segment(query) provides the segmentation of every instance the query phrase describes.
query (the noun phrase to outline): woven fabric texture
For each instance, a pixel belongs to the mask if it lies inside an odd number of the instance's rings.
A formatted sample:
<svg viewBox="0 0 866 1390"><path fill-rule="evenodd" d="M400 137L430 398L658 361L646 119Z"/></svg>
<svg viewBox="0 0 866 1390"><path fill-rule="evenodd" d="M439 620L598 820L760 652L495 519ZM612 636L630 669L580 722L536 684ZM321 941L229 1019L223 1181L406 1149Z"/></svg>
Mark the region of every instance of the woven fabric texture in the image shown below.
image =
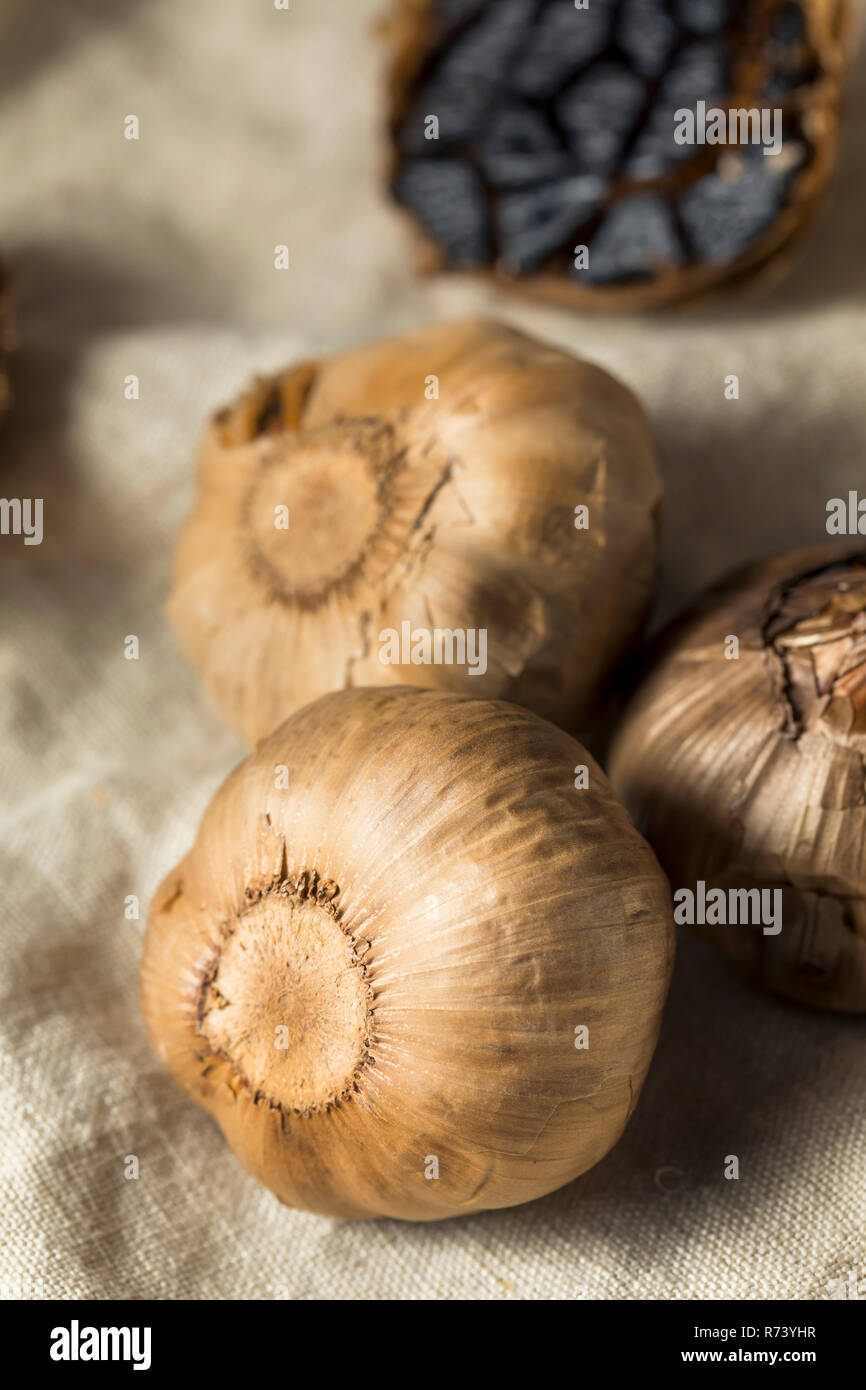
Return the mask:
<svg viewBox="0 0 866 1390"><path fill-rule="evenodd" d="M288 11L238 0L141 3L2 0L0 10L0 165L4 170L0 253L16 268L20 343L13 366L15 405L0 434L3 495L44 498L44 543L0 538L0 829L2 1044L0 1075L0 1288L62 1298L315 1299L832 1298L839 1280L866 1282L866 1052L863 1019L821 1016L752 991L707 947L683 938L660 1044L637 1113L617 1148L580 1182L528 1207L429 1226L341 1223L283 1209L234 1160L212 1120L181 1095L151 1054L138 1012L136 973L147 898L188 846L208 797L244 751L220 726L163 620L174 536L192 497L192 463L202 420L258 370L442 317L488 311L602 362L639 391L654 421L666 487L664 574L657 621L735 563L785 546L823 541L826 499L862 485L866 437L862 367L866 295L866 89L862 61L849 87L847 128L836 191L791 278L755 296L674 316L617 320L543 310L468 280L417 280L409 232L381 195L381 57L369 0L292 0ZM290 270L274 270L274 245L290 246ZM739 374L740 400L725 400L724 377ZM124 117L139 116L140 140L123 139ZM740 1157L739 1181L723 1178L728 1154ZM124 917L129 894L141 899L141 921ZM140 377L140 400L124 398L127 375ZM126 636L139 637L140 659L124 659ZM127 1156L139 1158L140 1177L125 1177Z"/></svg>

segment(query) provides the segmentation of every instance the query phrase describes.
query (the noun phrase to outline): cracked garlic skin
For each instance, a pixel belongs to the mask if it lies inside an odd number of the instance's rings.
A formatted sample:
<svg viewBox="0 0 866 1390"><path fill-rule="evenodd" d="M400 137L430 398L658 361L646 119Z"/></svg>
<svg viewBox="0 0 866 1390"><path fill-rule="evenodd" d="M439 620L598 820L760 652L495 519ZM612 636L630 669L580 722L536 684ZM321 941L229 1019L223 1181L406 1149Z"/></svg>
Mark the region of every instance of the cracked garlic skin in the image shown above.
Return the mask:
<svg viewBox="0 0 866 1390"><path fill-rule="evenodd" d="M654 584L661 489L645 415L632 393L603 370L494 321L445 323L299 366L262 382L211 422L201 452L197 499L179 542L169 613L180 641L228 723L253 745L297 708L329 690L366 685L421 685L489 698L507 697L574 731L586 728L598 711L608 679L642 625ZM385 665L382 633L484 632L486 662L413 664L409 659Z"/></svg>
<svg viewBox="0 0 866 1390"><path fill-rule="evenodd" d="M651 850L635 830L600 769L571 736L514 704L404 687L359 689L327 695L292 716L227 779L206 812L193 849L161 886L151 906L141 969L141 1006L155 1050L178 1084L218 1120L232 1149L249 1171L288 1205L348 1219L387 1216L420 1221L515 1205L557 1189L599 1161L616 1142L633 1110L653 1052L672 963L674 934L668 886ZM588 767L588 787L574 787L579 765Z"/></svg>
<svg viewBox="0 0 866 1390"><path fill-rule="evenodd" d="M628 706L609 759L611 779L669 875L673 889L694 888L697 880L725 889L781 889L782 927L777 935L764 933L762 926L706 924L694 927L745 973L775 991L812 1006L866 1013L866 560L866 554L826 549L790 553L737 574L662 638L661 652ZM739 659L724 659L728 637L739 637Z"/></svg>

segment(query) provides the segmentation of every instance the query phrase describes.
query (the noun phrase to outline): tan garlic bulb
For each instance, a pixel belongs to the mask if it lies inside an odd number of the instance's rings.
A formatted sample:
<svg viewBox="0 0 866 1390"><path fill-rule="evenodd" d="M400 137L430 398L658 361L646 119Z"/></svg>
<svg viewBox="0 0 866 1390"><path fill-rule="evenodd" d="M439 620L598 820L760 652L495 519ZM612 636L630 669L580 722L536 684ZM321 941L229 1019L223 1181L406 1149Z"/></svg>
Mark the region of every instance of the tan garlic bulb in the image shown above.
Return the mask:
<svg viewBox="0 0 866 1390"><path fill-rule="evenodd" d="M740 968L775 991L811 1005L854 1012L866 1009L866 552L847 557L837 550L797 551L748 569L709 596L686 620L674 626L627 709L609 761L612 781L671 878L676 913L715 944Z"/></svg>
<svg viewBox="0 0 866 1390"><path fill-rule="evenodd" d="M328 690L364 685L420 684L488 698L505 696L575 730L592 717L611 671L641 626L653 588L661 490L645 416L633 394L604 371L493 321L445 323L296 367L260 383L210 424L201 452L198 498L179 542L169 612L180 640L227 721L251 744L261 739L295 709Z"/></svg>
<svg viewBox="0 0 866 1390"><path fill-rule="evenodd" d="M335 692L298 711L229 776L206 812L194 847L159 889L152 904L141 969L141 1006L156 1051L177 1082L218 1120L234 1152L251 1172L288 1205L347 1218L389 1216L422 1221L521 1203L560 1187L600 1160L618 1138L636 1103L654 1048L672 963L673 931L668 887L651 850L636 832L598 767L571 736L516 705L403 687Z"/></svg>

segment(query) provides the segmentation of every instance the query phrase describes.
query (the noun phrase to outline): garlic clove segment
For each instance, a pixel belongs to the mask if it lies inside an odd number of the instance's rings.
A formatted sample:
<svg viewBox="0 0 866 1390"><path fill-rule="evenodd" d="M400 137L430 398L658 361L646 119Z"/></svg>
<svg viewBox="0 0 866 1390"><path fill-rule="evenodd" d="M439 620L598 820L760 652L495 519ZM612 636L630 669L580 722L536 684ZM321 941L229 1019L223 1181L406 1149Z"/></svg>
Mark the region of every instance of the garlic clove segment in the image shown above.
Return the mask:
<svg viewBox="0 0 866 1390"><path fill-rule="evenodd" d="M596 764L572 737L514 704L407 688L368 688L330 694L297 712L230 775L206 811L195 845L153 898L141 966L141 1007L156 1053L183 1089L217 1119L239 1160L285 1204L349 1218L389 1216L422 1221L522 1203L560 1187L599 1161L619 1137L637 1101L656 1041L674 953L668 883Z"/></svg>
<svg viewBox="0 0 866 1390"><path fill-rule="evenodd" d="M181 643L229 725L254 745L295 709L329 690L365 685L420 685L491 698L508 697L571 729L585 728L599 711L610 676L641 627L655 583L661 488L647 421L633 394L603 370L494 321L444 323L296 367L259 383L211 422L201 450L196 501L178 544L169 615ZM436 634L455 634L437 654Z"/></svg>
<svg viewBox="0 0 866 1390"><path fill-rule="evenodd" d="M866 551L824 548L789 553L742 571L712 593L661 639L658 655L630 701L610 754L612 782L659 856L690 924L750 977L781 994L811 1006L866 1013ZM722 893L708 909L709 892Z"/></svg>

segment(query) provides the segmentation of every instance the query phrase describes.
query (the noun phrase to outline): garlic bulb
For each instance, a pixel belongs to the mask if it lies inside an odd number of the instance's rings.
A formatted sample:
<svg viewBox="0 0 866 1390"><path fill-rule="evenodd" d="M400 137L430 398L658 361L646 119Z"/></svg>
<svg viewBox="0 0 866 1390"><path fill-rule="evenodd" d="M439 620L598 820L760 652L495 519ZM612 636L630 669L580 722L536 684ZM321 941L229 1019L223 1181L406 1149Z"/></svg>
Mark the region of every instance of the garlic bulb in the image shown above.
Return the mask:
<svg viewBox="0 0 866 1390"><path fill-rule="evenodd" d="M505 696L575 730L592 717L612 669L641 626L654 583L660 486L645 417L633 394L602 370L492 321L446 323L294 368L257 386L212 422L202 446L197 500L179 543L170 615L188 656L201 672L224 718L253 744L297 708L329 690L362 685L416 684L486 697Z"/></svg>
<svg viewBox="0 0 866 1390"><path fill-rule="evenodd" d="M825 549L789 553L738 575L669 633L658 658L629 705L610 757L611 779L668 873L685 921L697 908L695 927L741 969L774 990L810 1005L866 1012L866 557Z"/></svg>
<svg viewBox="0 0 866 1390"><path fill-rule="evenodd" d="M327 695L295 714L229 777L208 808L193 849L159 889L151 908L141 969L142 1009L156 1052L183 1089L217 1118L240 1161L286 1204L330 1215L428 1220L525 1202L576 1178L611 1149L634 1108L655 1044L672 962L673 931L667 882L595 763L569 735L515 705L404 687L359 689Z"/></svg>
<svg viewBox="0 0 866 1390"><path fill-rule="evenodd" d="M842 87L851 48L853 8L847 0L546 0L391 0L386 36L392 61L389 82L392 191L420 235L425 269L486 270L502 283L572 307L634 310L674 304L783 266L819 207L835 163Z"/></svg>

